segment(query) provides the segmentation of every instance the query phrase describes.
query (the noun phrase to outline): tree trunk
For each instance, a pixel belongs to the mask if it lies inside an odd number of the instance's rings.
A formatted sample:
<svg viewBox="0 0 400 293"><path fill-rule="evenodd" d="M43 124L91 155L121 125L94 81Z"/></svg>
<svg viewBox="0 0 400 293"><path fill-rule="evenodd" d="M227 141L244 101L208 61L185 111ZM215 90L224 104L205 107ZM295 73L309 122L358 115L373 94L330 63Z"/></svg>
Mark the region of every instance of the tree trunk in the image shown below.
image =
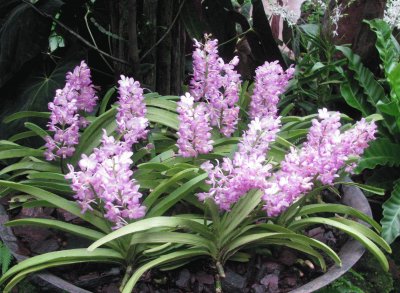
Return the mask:
<svg viewBox="0 0 400 293"><path fill-rule="evenodd" d="M331 0L324 17L322 33L325 38L332 41L335 45L350 44L353 51L361 56L363 63L370 69L376 72L379 67L379 58L378 53L375 48L375 33L370 30L368 24L362 22L365 19L370 20L376 18L382 18L384 12L386 1L384 0L337 0ZM337 31L337 35L333 37L332 33L336 28L332 23L331 18L337 5L344 8L341 13L342 15L338 22Z"/></svg>

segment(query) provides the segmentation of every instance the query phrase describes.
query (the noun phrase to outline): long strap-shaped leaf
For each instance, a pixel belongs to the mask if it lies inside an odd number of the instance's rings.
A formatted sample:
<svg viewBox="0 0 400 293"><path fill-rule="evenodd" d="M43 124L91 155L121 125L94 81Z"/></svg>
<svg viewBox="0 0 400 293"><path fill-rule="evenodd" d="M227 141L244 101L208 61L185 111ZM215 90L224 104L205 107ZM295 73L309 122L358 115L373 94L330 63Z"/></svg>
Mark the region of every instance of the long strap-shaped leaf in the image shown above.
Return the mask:
<svg viewBox="0 0 400 293"><path fill-rule="evenodd" d="M269 239L282 239L286 240L297 241L303 244L315 247L322 250L338 264L341 265L341 261L339 257L330 247L323 243L319 241L303 235L292 233L260 233L256 234L252 234L240 237L231 242L224 250L225 254L224 258L232 252L234 252L241 248L251 244L255 243Z"/></svg>
<svg viewBox="0 0 400 293"><path fill-rule="evenodd" d="M11 292L12 288L29 275L29 274L46 269L54 267L58 267L66 265L82 263L89 263L94 262L99 263L97 262L104 263L121 263L121 261L116 261L112 259L106 260L87 259L83 260L76 260L75 258L75 260L52 262L40 265L34 266L19 273L8 282L3 292L6 293Z"/></svg>
<svg viewBox="0 0 400 293"><path fill-rule="evenodd" d="M87 249L70 249L72 250L67 250L52 252L47 253L29 258L21 262L14 266L3 275L0 280L0 284L4 283L8 279L13 276L27 269L44 264L55 263L65 261L112 261L122 263L125 261L121 254L112 249L99 249L92 252L88 252Z"/></svg>
<svg viewBox="0 0 400 293"><path fill-rule="evenodd" d="M387 242L372 230L367 227L364 225L355 221L344 218L338 218L334 220L344 224L357 230L368 238L370 239L380 246L389 253L393 252L392 251L391 248Z"/></svg>
<svg viewBox="0 0 400 293"><path fill-rule="evenodd" d="M221 229L222 233L221 238L222 241L243 222L254 209L258 206L261 201L261 192L257 190L252 190L246 195L241 198L238 203L235 204L230 213L225 216L221 222Z"/></svg>
<svg viewBox="0 0 400 293"><path fill-rule="evenodd" d="M52 164L45 162L41 162L23 161L25 162L21 162L10 165L4 168L0 171L0 175L2 175L11 172L21 170L34 170L41 171L56 172L60 170L60 168Z"/></svg>
<svg viewBox="0 0 400 293"><path fill-rule="evenodd" d="M20 148L16 149L12 149L8 150L0 151L0 160L4 159L17 158L29 156L42 157L43 157L43 150L28 148Z"/></svg>
<svg viewBox="0 0 400 293"><path fill-rule="evenodd" d="M167 196L167 197L163 199L148 212L147 217L161 216L178 202L184 198L187 194L193 191L209 176L205 173L199 175L185 183L178 188Z"/></svg>
<svg viewBox="0 0 400 293"><path fill-rule="evenodd" d="M6 117L3 121L5 123L9 123L15 120L23 118L39 117L40 118L49 118L51 113L47 112L28 111L19 111L21 112L17 112Z"/></svg>
<svg viewBox="0 0 400 293"><path fill-rule="evenodd" d="M184 228L189 229L201 235L207 239L213 239L214 235L207 229L207 227L193 220L176 217L155 217L137 221L137 222L129 224L111 233L90 245L88 249L90 251L92 251L98 247L108 242L126 235L148 230L154 228L164 227L179 228Z"/></svg>
<svg viewBox="0 0 400 293"><path fill-rule="evenodd" d="M137 269L128 281L125 287L123 288L122 293L131 293L133 290L137 282L143 274L148 270L154 267L165 264L189 258L193 258L198 256L202 256L208 254L204 250L198 249L187 249L189 250L175 252L162 256L158 258L147 263L141 267Z"/></svg>
<svg viewBox="0 0 400 293"><path fill-rule="evenodd" d="M309 255L313 257L319 264L322 270L325 271L326 269L326 263L323 256L309 245L305 244L302 242L296 241L296 239L287 240L285 239L267 239L269 240L265 241L265 245L271 245L284 246L300 251ZM260 242L260 246L264 244L263 242Z"/></svg>
<svg viewBox="0 0 400 293"><path fill-rule="evenodd" d="M348 206L340 204L311 204L302 207L297 216L302 216L319 213L328 213L326 212L335 213L349 215L356 217L361 220L369 224L373 227L379 232L382 230L381 226L373 219L358 210Z"/></svg>
<svg viewBox="0 0 400 293"><path fill-rule="evenodd" d="M102 231L109 233L110 229L105 221L101 218L97 217L90 213L86 213L82 214L80 209L78 205L74 202L69 201L55 194L40 188L9 181L0 180L0 186L7 187L20 191L33 196L39 199L47 201L51 203L59 208L63 209L81 218L94 226L98 228Z"/></svg>
<svg viewBox="0 0 400 293"><path fill-rule="evenodd" d="M388 262L385 256L381 250L367 237L369 235L364 235L362 231L353 227L354 226L349 226L333 219L324 218L320 217L314 217L310 218L303 219L293 222L288 228L295 229L300 229L310 225L320 224L319 225L323 224L331 226L343 231L351 236L363 244L377 259L380 263L383 269L387 271L389 267Z"/></svg>
<svg viewBox="0 0 400 293"><path fill-rule="evenodd" d="M170 178L160 183L146 198L143 203L143 205L150 209L157 200L161 194L165 192L167 190L177 182L184 178L189 177L193 177L193 175L194 171L198 169L196 168L189 168L179 172Z"/></svg>
<svg viewBox="0 0 400 293"><path fill-rule="evenodd" d="M217 255L217 249L212 241L200 236L187 233L171 232L147 232L149 233L143 232L145 233L135 234L132 236L130 244L132 245L140 243L174 243L185 244L193 246L202 247L208 250L212 256Z"/></svg>
<svg viewBox="0 0 400 293"><path fill-rule="evenodd" d="M36 218L26 218L22 219L19 219L7 222L5 225L10 227L24 225L30 225L43 227L55 229L67 232L81 237L95 241L105 236L106 234L99 232L95 230L77 225L72 224L57 220ZM107 245L114 249L118 251L119 247L112 242L107 243Z"/></svg>
<svg viewBox="0 0 400 293"><path fill-rule="evenodd" d="M178 130L179 126L178 118L177 114L170 111L165 110L157 108L149 107L148 106L146 117L147 117L149 121L162 124L175 130Z"/></svg>
<svg viewBox="0 0 400 293"><path fill-rule="evenodd" d="M116 128L115 116L117 112L116 108L112 108L95 119L85 130L79 139L80 142L76 149L75 153L71 159L72 164L75 164L80 158L82 154L89 154L93 149L99 145L101 138L103 134L103 130L104 128L109 136Z"/></svg>

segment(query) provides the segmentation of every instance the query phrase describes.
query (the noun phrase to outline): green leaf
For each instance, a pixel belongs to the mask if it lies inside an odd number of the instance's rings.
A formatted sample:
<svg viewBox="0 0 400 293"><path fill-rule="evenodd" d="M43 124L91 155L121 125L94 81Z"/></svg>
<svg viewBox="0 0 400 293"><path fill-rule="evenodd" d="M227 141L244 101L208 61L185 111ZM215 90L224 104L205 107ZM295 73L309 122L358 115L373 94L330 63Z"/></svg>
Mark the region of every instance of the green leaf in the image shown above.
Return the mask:
<svg viewBox="0 0 400 293"><path fill-rule="evenodd" d="M24 219L19 219L7 222L5 225L11 227L25 225L30 225L48 228L55 229L63 231L85 238L95 241L105 236L105 234L92 229L64 222L58 220L35 218L22 218ZM108 245L118 251L118 246L111 242L109 242Z"/></svg>
<svg viewBox="0 0 400 293"><path fill-rule="evenodd" d="M16 149L0 151L0 160L4 159L17 158L30 156L39 157L43 157L43 150L27 148L19 148L21 149Z"/></svg>
<svg viewBox="0 0 400 293"><path fill-rule="evenodd" d="M129 224L117 230L112 232L99 240L93 243L87 250L92 251L95 249L108 242L121 237L131 234L148 230L154 228L166 227L177 228L186 228L198 233L206 238L213 239L214 237L212 233L203 225L193 220L176 217L152 217L154 218L143 219L138 221L134 223Z"/></svg>
<svg viewBox="0 0 400 293"><path fill-rule="evenodd" d="M44 138L49 135L48 134L47 132L37 125L33 123L29 122L26 122L24 123L25 127L34 132L39 136L42 138Z"/></svg>
<svg viewBox="0 0 400 293"><path fill-rule="evenodd" d="M296 239L293 238L289 240L283 239L268 239L264 242L260 242L260 246L263 245L269 245L284 246L300 251L309 255L315 258L318 262L322 270L322 271L326 271L326 263L323 256L317 251L309 245L308 245L306 241L303 241Z"/></svg>
<svg viewBox="0 0 400 293"><path fill-rule="evenodd" d="M14 287L25 278L30 274L36 272L50 268L83 263L99 262L110 263L115 263L119 264L121 263L114 261L116 260L109 259L111 260L104 260L88 259L82 260L78 259L78 260L74 259L74 260L61 261L48 263L34 266L24 270L23 271L19 273L9 281L3 291L5 293L13 292L12 291L13 287Z"/></svg>
<svg viewBox="0 0 400 293"><path fill-rule="evenodd" d="M330 247L323 243L319 241L303 235L292 233L258 233L256 234L252 234L243 236L236 239L227 245L225 249L226 253L233 251L246 246L250 244L259 242L267 239L299 241L303 244L316 247L316 248L320 249L326 253L338 264L341 265L341 261L339 257Z"/></svg>
<svg viewBox="0 0 400 293"><path fill-rule="evenodd" d="M13 258L13 257L10 250L5 244L0 242L0 255L1 269L3 276L9 268L10 265Z"/></svg>
<svg viewBox="0 0 400 293"><path fill-rule="evenodd" d="M86 213L82 214L79 206L74 202L69 201L53 193L47 191L40 188L26 185L18 183L8 181L0 180L0 186L7 187L33 196L41 200L47 201L53 204L59 208L63 209L81 218L96 227L105 232L109 232L110 229L104 219L100 218L96 216L92 213Z"/></svg>
<svg viewBox="0 0 400 293"><path fill-rule="evenodd" d="M357 230L361 234L373 241L380 246L389 253L393 252L392 251L391 248L387 242L373 231L364 225L355 221L343 218L335 218L335 221L342 223Z"/></svg>
<svg viewBox="0 0 400 293"><path fill-rule="evenodd" d="M3 123L9 123L15 120L21 119L24 118L28 118L35 117L44 118L48 119L50 117L50 113L48 112L29 111L19 111L21 112L17 112L6 117L5 118L3 121Z"/></svg>
<svg viewBox="0 0 400 293"><path fill-rule="evenodd" d="M365 191L367 191L371 193L379 195L383 195L385 194L385 190L381 188L376 187L367 185L354 182L335 182L335 185L342 185L355 186Z"/></svg>
<svg viewBox="0 0 400 293"><path fill-rule="evenodd" d="M28 179L48 179L56 181L66 182L66 180L63 174L59 173L47 172L39 172L37 173L32 173L27 176Z"/></svg>
<svg viewBox="0 0 400 293"><path fill-rule="evenodd" d="M74 165L79 160L82 154L88 154L92 152L93 148L97 147L100 143L100 140L103 134L103 129L105 129L108 135L112 134L116 127L116 123L115 116L118 109L112 108L98 117L87 127L83 133L79 138L80 142L76 149L75 153L71 159L71 161Z"/></svg>
<svg viewBox="0 0 400 293"><path fill-rule="evenodd" d="M314 225L320 225L322 224L331 226L343 231L351 236L363 244L366 248L368 250L375 256L381 265L383 269L387 271L389 267L388 262L385 256L381 250L369 239L365 235L361 234L361 231L345 224L339 222L331 218L314 217L293 221L289 227L290 229L294 229L296 230L307 226Z"/></svg>
<svg viewBox="0 0 400 293"><path fill-rule="evenodd" d="M178 121L178 117L177 114L169 111L158 108L148 107L146 116L150 122L158 123L165 126L169 127L175 130L178 130L179 125Z"/></svg>
<svg viewBox="0 0 400 293"><path fill-rule="evenodd" d="M395 100L392 101L387 103L384 103L380 101L377 104L378 109L383 113L396 117L399 117L400 115L399 109L398 106L398 102Z"/></svg>
<svg viewBox="0 0 400 293"><path fill-rule="evenodd" d="M364 22L368 23L371 29L376 33L377 39L376 43L376 47L379 53L380 59L381 57L386 77L392 70L394 65L399 59L399 52L396 47L395 43L393 42L392 35L392 29L388 23L381 19L376 19L372 20L364 20Z"/></svg>
<svg viewBox="0 0 400 293"><path fill-rule="evenodd" d="M21 262L14 266L3 275L0 280L0 284L4 283L8 279L14 275L19 273L27 269L44 264L48 264L55 263L61 261L106 261L111 260L115 262L123 263L125 260L123 256L119 253L111 249L99 249L95 251L89 252L85 248L81 249L75 249L52 252L47 253L29 258Z"/></svg>
<svg viewBox="0 0 400 293"><path fill-rule="evenodd" d="M161 216L178 202L183 199L190 192L194 191L208 176L209 174L203 173L185 183L178 188L160 201L147 213L146 217Z"/></svg>
<svg viewBox="0 0 400 293"><path fill-rule="evenodd" d="M343 214L355 217L371 225L376 231L380 232L382 229L380 225L372 218L356 209L349 206L344 205L340 204L329 204L323 203L325 204L311 204L303 206L301 208L297 215L298 216L308 216L312 214L321 213L332 213Z"/></svg>
<svg viewBox="0 0 400 293"><path fill-rule="evenodd" d="M393 143L386 139L378 139L372 142L371 142L369 147L365 151L359 162L358 166L356 167L355 172L358 173L365 169L375 169L377 165L388 166L400 166L400 145Z"/></svg>
<svg viewBox="0 0 400 293"><path fill-rule="evenodd" d="M390 84L392 89L394 92L396 96L397 100L400 100L400 63L396 63L396 64L393 69L392 69L388 75L388 80Z"/></svg>
<svg viewBox="0 0 400 293"><path fill-rule="evenodd" d="M355 73L354 77L357 80L367 96L368 102L376 108L378 101L388 102L386 96L382 87L375 79L373 73L362 64L360 56L354 54L350 48L342 46L336 46L337 50L341 51L348 60L348 64L350 69Z"/></svg>
<svg viewBox="0 0 400 293"><path fill-rule="evenodd" d="M21 162L10 165L4 168L0 171L0 175L19 170L29 170L44 171L55 172L59 171L59 167L56 166L49 163L44 162L40 162L24 161L25 162Z"/></svg>
<svg viewBox="0 0 400 293"><path fill-rule="evenodd" d="M382 232L382 236L388 243L392 243L400 234L400 181L397 181L394 187L390 197L383 205L383 217L381 221L382 226L383 230Z"/></svg>
<svg viewBox="0 0 400 293"><path fill-rule="evenodd" d="M351 84L349 82L345 82L340 85L340 91L347 104L356 109L360 111L364 117L369 115L369 114L373 113L370 108L366 103L366 101L363 95L361 94L356 93L356 89L352 88Z"/></svg>
<svg viewBox="0 0 400 293"><path fill-rule="evenodd" d="M144 273L148 270L154 267L184 259L192 259L196 257L206 255L205 250L197 249L187 249L187 250L170 253L162 256L154 260L148 262L136 270L127 283L123 289L121 293L131 293L137 282Z"/></svg>
<svg viewBox="0 0 400 293"><path fill-rule="evenodd" d="M101 115L105 112L108 105L109 101L113 95L116 91L116 89L114 86L107 91L102 100L99 111L99 115Z"/></svg>
<svg viewBox="0 0 400 293"><path fill-rule="evenodd" d="M169 100L157 98L145 98L145 102L147 106L155 107L166 110L174 112L176 112L177 107L177 103Z"/></svg>
<svg viewBox="0 0 400 293"><path fill-rule="evenodd" d="M177 173L169 179L167 180L162 181L146 198L143 203L148 209L150 209L158 199L160 195L167 191L167 190L178 182L182 179L189 177L191 178L195 174L194 171L199 170L196 168L189 168Z"/></svg>
<svg viewBox="0 0 400 293"><path fill-rule="evenodd" d="M9 141L14 142L23 139L36 136L38 135L35 132L31 131L24 131L26 132L21 132L14 135L9 138Z"/></svg>
<svg viewBox="0 0 400 293"><path fill-rule="evenodd" d="M217 255L217 249L213 243L213 242L200 236L187 233L169 232L145 232L143 233L137 233L132 236L131 240L130 245L133 245L141 243L145 244L148 243L172 243L187 244L187 245L203 247L209 251L211 255Z"/></svg>
<svg viewBox="0 0 400 293"><path fill-rule="evenodd" d="M238 201L227 215L221 222L221 238L224 244L230 239L229 234L237 229L248 216L259 204L261 200L262 193L258 190L253 190L249 192Z"/></svg>

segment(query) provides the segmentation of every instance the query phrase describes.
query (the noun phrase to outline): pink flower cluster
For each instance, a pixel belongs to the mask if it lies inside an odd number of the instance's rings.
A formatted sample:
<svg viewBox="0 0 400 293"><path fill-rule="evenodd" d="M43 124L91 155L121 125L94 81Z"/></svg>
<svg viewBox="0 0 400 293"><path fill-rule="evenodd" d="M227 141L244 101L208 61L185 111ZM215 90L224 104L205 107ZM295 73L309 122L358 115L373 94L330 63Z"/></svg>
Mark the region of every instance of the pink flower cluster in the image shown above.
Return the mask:
<svg viewBox="0 0 400 293"><path fill-rule="evenodd" d="M194 157L200 154L208 153L212 150L211 131L211 126L216 126L222 134L228 137L235 131L238 122L239 108L236 104L239 98L239 94L240 76L234 68L240 60L236 57L226 64L218 54L218 41L215 39L209 39L209 35L205 35L206 42L203 44L194 39L196 48L193 53L193 77L190 83L190 94L181 97L181 101L178 108L180 124L178 133L179 137L178 144L179 154L185 157ZM193 104L197 101L197 105Z"/></svg>
<svg viewBox="0 0 400 293"><path fill-rule="evenodd" d="M250 116L253 120L256 117L277 116L277 105L279 100L279 96L284 92L289 81L293 76L295 69L291 67L285 71L282 68L277 61L270 63L266 62L261 66L256 69L255 85L250 105Z"/></svg>
<svg viewBox="0 0 400 293"><path fill-rule="evenodd" d="M332 184L337 176L338 177L337 173L343 168L348 172L354 168L354 164L345 164L350 157L357 158L363 153L369 142L375 138L376 126L374 123L368 123L363 119L357 123L353 128L340 134L340 114L336 112L330 113L325 109L319 110L319 119L314 119L305 143L300 150L292 148L281 164L281 170L275 173L264 190L263 199L266 203L264 208L269 216L275 216L279 214L299 198L311 190L314 185L314 180L317 180L324 184Z"/></svg>
<svg viewBox="0 0 400 293"><path fill-rule="evenodd" d="M203 44L194 39L196 48L193 53L193 77L190 84L191 93L195 101L201 101L206 102L209 109L211 125L219 128L222 134L228 137L234 132L238 121L239 108L235 105L238 101L239 97L240 76L234 68L239 62L238 57L234 57L229 63L225 64L218 54L218 41L209 39L209 35L205 35L206 42Z"/></svg>
<svg viewBox="0 0 400 293"><path fill-rule="evenodd" d="M121 75L121 79L118 81L119 85L118 91L119 95L117 119L117 131L123 136L123 140L129 145L131 146L140 140L146 138L148 130L147 129L149 123L147 118L145 118L146 112L146 107L144 101L143 90L140 86L140 83L132 78Z"/></svg>
<svg viewBox="0 0 400 293"><path fill-rule="evenodd" d="M46 145L45 156L47 160L53 160L57 157L66 158L72 156L75 150L75 146L79 141L79 127L87 127L88 121L78 114L79 111L92 112L98 99L96 92L92 83L90 70L83 60L80 65L76 67L73 71L67 74L65 88L56 90L56 95L53 101L48 104L48 107L51 112L50 121L47 128L54 133L54 137L49 136L45 137Z"/></svg>
<svg viewBox="0 0 400 293"><path fill-rule="evenodd" d="M142 195L139 191L139 186L135 180L131 178L133 174L131 168L133 151L131 151L132 145L145 138L148 132L147 127L149 123L145 117L146 109L144 102L143 91L138 82L122 75L120 80L118 89L119 93L117 112L117 131L121 136L121 140L116 140L113 136L108 136L105 130L103 129L104 134L102 140L102 144L99 148L95 148L91 156L83 155L79 163L80 171L75 171L72 165L68 165L70 172L65 177L72 180L72 188L75 193L75 197L82 208L82 212L92 208L91 204L96 204L103 208L105 213L105 218L114 223L116 228L123 226L128 220L140 218L145 215L145 207L141 205L140 200Z"/></svg>
<svg viewBox="0 0 400 293"><path fill-rule="evenodd" d="M232 204L236 202L251 189L263 189L267 184L267 178L271 175L270 171L272 166L266 162L266 156L269 148L269 144L275 140L276 135L280 128L280 118L265 117L260 119L256 118L249 124L249 128L244 134L238 146L238 150L235 154L234 159L224 158L221 165L214 166L208 161L202 164L201 168L208 173L209 179L205 182L211 185L210 191L198 194L198 198L203 201L207 198L213 198L217 205L224 210L229 210Z"/></svg>
<svg viewBox="0 0 400 293"><path fill-rule="evenodd" d="M82 207L82 213L88 209L92 210L92 204L98 204L104 207L104 217L115 224L114 228L118 228L126 224L126 219L136 219L145 216L145 207L140 204L140 199L142 195L139 191L139 186L135 180L131 178L133 174L131 167L132 161L131 156L134 154L126 148L126 143L117 141L112 137L107 136L105 130L102 140L102 144L99 148L95 148L93 153L89 156L83 155L79 163L80 171L75 171L72 165L67 165L70 171L65 177L72 180L71 188L75 193L75 198Z"/></svg>
<svg viewBox="0 0 400 293"><path fill-rule="evenodd" d="M184 157L195 157L199 154L204 154L209 152L212 150L211 129L209 122L209 118L208 109L205 104L201 103L197 105L194 104L194 98L187 92L186 95L182 96L177 109L179 116L180 125L179 125L177 145L179 149L178 154Z"/></svg>

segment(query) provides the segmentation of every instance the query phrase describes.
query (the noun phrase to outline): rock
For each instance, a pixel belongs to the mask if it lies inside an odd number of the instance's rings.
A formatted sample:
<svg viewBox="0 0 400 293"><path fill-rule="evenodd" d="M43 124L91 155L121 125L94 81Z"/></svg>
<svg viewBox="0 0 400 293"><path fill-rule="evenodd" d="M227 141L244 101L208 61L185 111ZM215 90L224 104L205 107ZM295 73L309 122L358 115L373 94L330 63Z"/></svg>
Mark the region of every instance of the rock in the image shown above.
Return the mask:
<svg viewBox="0 0 400 293"><path fill-rule="evenodd" d="M48 239L43 241L30 243L30 248L32 252L37 254L41 254L58 250L60 246L59 242L54 238L50 238Z"/></svg>
<svg viewBox="0 0 400 293"><path fill-rule="evenodd" d="M263 285L257 284L253 284L252 288L252 292L255 293L265 293L265 287Z"/></svg>
<svg viewBox="0 0 400 293"><path fill-rule="evenodd" d="M107 285L103 287L101 293L120 293L120 292L119 288L117 284L112 283L112 284Z"/></svg>
<svg viewBox="0 0 400 293"><path fill-rule="evenodd" d="M246 286L246 279L242 276L231 270L227 270L225 273L226 277L221 280L223 291L224 292L240 293L244 292L244 290Z"/></svg>
<svg viewBox="0 0 400 293"><path fill-rule="evenodd" d="M36 243L41 242L49 238L53 235L51 231L49 229L41 228L30 226L15 226L17 227L13 227L13 229L15 236L19 237L25 242L29 244L33 244Z"/></svg>
<svg viewBox="0 0 400 293"><path fill-rule="evenodd" d="M318 227L314 228L310 230L307 232L308 236L313 237L318 236L316 235L323 234L325 231L326 230L322 227Z"/></svg>
<svg viewBox="0 0 400 293"><path fill-rule="evenodd" d="M284 265L289 266L293 265L296 261L298 257L297 256L292 250L287 249L283 249L279 257L279 261L284 264Z"/></svg>
<svg viewBox="0 0 400 293"><path fill-rule="evenodd" d="M49 218L50 214L55 210L52 208L45 208L39 207L35 207L33 208L22 208L20 213L18 217L16 218Z"/></svg>
<svg viewBox="0 0 400 293"><path fill-rule="evenodd" d="M69 222L78 218L77 216L70 213L62 209L57 209L57 215L62 219L67 222Z"/></svg>
<svg viewBox="0 0 400 293"><path fill-rule="evenodd" d="M187 289L189 285L191 275L188 269L182 269L179 274L178 279L175 283L178 287L183 289Z"/></svg>
<svg viewBox="0 0 400 293"><path fill-rule="evenodd" d="M196 272L196 278L199 283L199 284L203 284L210 285L214 284L214 277L212 275L208 274L203 271L198 271L200 272Z"/></svg>
<svg viewBox="0 0 400 293"><path fill-rule="evenodd" d="M268 261L264 263L262 267L264 267L266 272L269 273L276 273L276 274L284 269L284 266L281 264L277 262L272 261Z"/></svg>
<svg viewBox="0 0 400 293"><path fill-rule="evenodd" d="M292 288L297 286L297 277L293 276L289 276L284 278L283 278L281 282L282 284L282 286Z"/></svg>
<svg viewBox="0 0 400 293"><path fill-rule="evenodd" d="M267 274L260 282L261 284L265 286L266 290L267 288L269 293L275 293L279 291L279 279L278 275L274 274Z"/></svg>
<svg viewBox="0 0 400 293"><path fill-rule="evenodd" d="M329 231L324 234L325 242L326 243L330 246L334 246L335 245L337 241L335 236L332 231Z"/></svg>

